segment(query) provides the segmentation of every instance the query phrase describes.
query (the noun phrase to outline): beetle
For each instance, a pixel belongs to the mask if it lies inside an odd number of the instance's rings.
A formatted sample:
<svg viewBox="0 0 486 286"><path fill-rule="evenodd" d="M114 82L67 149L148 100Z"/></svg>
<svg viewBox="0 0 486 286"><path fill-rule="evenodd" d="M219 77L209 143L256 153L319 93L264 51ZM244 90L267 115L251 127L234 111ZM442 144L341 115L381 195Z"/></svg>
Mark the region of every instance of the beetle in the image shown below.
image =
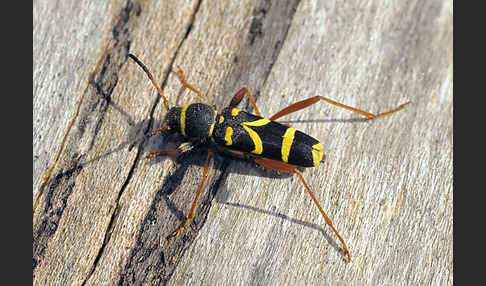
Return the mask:
<svg viewBox="0 0 486 286"><path fill-rule="evenodd" d="M315 96L290 105L268 118L262 116L251 94L247 88L243 87L234 95L229 105L221 111L216 110L213 106L202 103L190 103L183 106L170 107L167 99L146 66L134 55L130 53L127 55L141 67L162 99L167 113L160 128L156 129L152 135L168 129L179 133L188 139L177 148L163 151L150 153L146 158L153 158L161 156L186 152L192 149L196 144L211 141L213 148L209 150L205 163L202 180L197 190L190 212L182 225L168 236L169 239L177 236L189 225L194 216L200 194L208 174L210 161L215 151L225 153L252 161L258 165L280 172L284 172L298 175L301 181L326 222L339 239L345 256L350 260L350 253L344 241L322 208L303 177L302 172L297 168L315 167L324 159L323 146L319 141L308 135L291 127L282 124L275 121L279 118L305 108L320 101L324 101L337 106L360 114L371 120L380 117L391 114L404 108L409 102L403 104L392 110L376 114L352 107L321 96ZM236 108L246 94L254 110L254 114ZM179 67L177 74L183 85L201 98L200 92L187 82L183 72Z"/></svg>

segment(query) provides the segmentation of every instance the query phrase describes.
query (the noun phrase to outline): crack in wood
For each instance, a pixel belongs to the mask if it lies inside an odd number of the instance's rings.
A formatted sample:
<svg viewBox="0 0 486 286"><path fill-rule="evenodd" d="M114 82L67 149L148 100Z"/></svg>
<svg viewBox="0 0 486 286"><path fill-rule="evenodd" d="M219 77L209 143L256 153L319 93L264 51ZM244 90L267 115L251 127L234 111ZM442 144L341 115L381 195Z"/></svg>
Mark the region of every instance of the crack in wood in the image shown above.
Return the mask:
<svg viewBox="0 0 486 286"><path fill-rule="evenodd" d="M265 85L274 65L278 58L283 45L287 38L289 30L296 12L301 0L290 0L276 4L271 1L263 0L253 10L253 15L247 35L248 41L245 48L242 49L242 53L233 57L233 62L236 70L241 70L246 72L246 74L237 74L238 77L233 81L227 80L233 83L237 81L246 82L250 81L246 78L253 74L256 79L251 88L256 102L261 94L261 90ZM246 111L250 108L248 100L245 104Z"/></svg>
<svg viewBox="0 0 486 286"><path fill-rule="evenodd" d="M57 229L58 223L65 208L69 197L75 185L76 178L84 167L79 161L84 155L73 154L70 159L63 158L63 164L73 166L66 171L61 168L57 175L51 179L51 175L55 167L60 162L61 154L65 152L70 153L70 150L65 151L65 145L69 136L83 137L86 123L93 112L97 118L93 131L90 146L87 151L91 149L103 122L106 111L111 100L111 95L118 81L118 73L126 60L131 40L129 25L136 25L136 21L131 21L130 14L140 15L141 6L138 2L127 1L126 5L121 11L119 18L112 31L114 42L98 63L103 63L98 73L94 72L89 75L88 85L84 90L78 102L73 116L66 129L65 134L56 154L39 187L34 203L33 210L37 209L45 187L49 183L48 191L45 195L45 206L41 214L33 218L39 222L34 224L33 261L33 271L39 264L43 257L49 238L53 236ZM97 90L95 94L101 95L102 99L91 98L86 102L86 96L91 85ZM78 125L77 134L73 135L72 131L76 121ZM121 195L122 191L118 195L118 199ZM89 274L87 278L83 283L87 281Z"/></svg>
<svg viewBox="0 0 486 286"><path fill-rule="evenodd" d="M185 233L181 235L177 240L167 241L162 233L166 227L167 223L160 214L162 208L168 207L183 222L186 218L170 198L169 195L180 186L189 166L188 161L192 161L194 157L198 158L198 163L203 164L205 159L207 150L203 149L199 149L192 155L185 158L178 158L179 164L177 169L166 177L161 185L161 189L157 192L144 219L137 235L135 248L131 252L129 260L121 274L117 285L131 285L134 283L145 283L165 285L171 278L181 258L192 243L200 230L206 222L207 216L211 207L211 203L220 187L225 181L227 177L230 160L221 160L217 158L212 167L222 172L217 179L209 186L199 205L195 218Z"/></svg>
<svg viewBox="0 0 486 286"><path fill-rule="evenodd" d="M82 137L86 130L85 122L93 122L94 127L92 131L88 151L92 148L99 131L102 127L106 112L111 102L111 96L118 82L119 72L126 62L132 38L131 31L136 24L133 15L138 17L142 11L139 1L127 1L126 6L122 9L112 30L113 42L100 59L95 72L90 75L89 84L81 97L72 120L65 134L66 139L75 123L79 124L76 136ZM231 160L224 160L218 168L221 172L210 187L207 196L201 201L193 224L197 228L191 230L170 248L170 255L165 252L166 248L158 244L149 245L150 240L144 239L145 227L152 225L149 221L156 219L154 212L157 204L163 198L168 206L176 215L180 219L185 219L183 213L178 210L170 201L167 188L175 185L166 183L154 199L151 210L147 215L140 229L137 241L137 246L133 251L123 273L120 277L118 285L124 284L143 273L144 279L150 276L156 281L168 282L183 255L205 222L211 206L211 202L220 186L225 180L228 174L227 169ZM82 283L83 286L89 281L95 271L108 244L119 214L119 201L132 177L143 150L144 140L138 143L137 153L134 161L122 186L118 192L105 234L103 241L85 279ZM252 53L264 43L257 40L265 37L264 30L269 23L265 23L264 19L270 9L269 2L265 2L265 6L255 9L256 17L250 25L249 45L254 47L248 51ZM33 269L37 266L41 260L49 238L54 234L57 228L57 222L53 221L49 224L43 222L40 227L33 231L40 236L45 235L46 239L38 240L34 247ZM271 55L268 66L263 73L263 86L266 81L279 54L288 32L291 21L287 21L285 25L279 25L279 38L271 47ZM190 23L169 64L170 71L184 43L189 37L202 1L198 1L191 16ZM72 169L65 172L64 177L73 182L66 189L65 196L61 200L65 205L74 185L76 177L82 169L84 164L79 164ZM159 98L150 111L150 118L143 133L147 135L151 129L154 121L153 116L160 100ZM146 268L133 265L152 257L154 252L160 252L153 263ZM89 86L94 87L95 94L101 96L99 99L92 98L86 103L84 99ZM165 180L174 179L181 181L185 173L182 167L174 174L177 178L169 175ZM64 149L65 140L63 140L52 166L56 166ZM291 15L287 15L292 19L299 1L292 1ZM58 175L51 183L50 190L54 190L57 183ZM164 76L161 87L166 85L169 73ZM50 180L48 178L40 189ZM258 90L255 95L260 95ZM47 174L49 178L51 170Z"/></svg>
<svg viewBox="0 0 486 286"><path fill-rule="evenodd" d="M75 181L74 179L82 169L82 165L79 165L77 159L75 159L72 168L65 171L61 169L51 182L48 189L46 196L44 209L39 217L41 221L37 229L34 229L33 240L33 270L38 265L44 255L48 240L56 231L69 197L75 185ZM61 188L66 185L68 187Z"/></svg>
<svg viewBox="0 0 486 286"><path fill-rule="evenodd" d="M107 109L111 101L111 95L118 82L118 75L120 70L127 60L131 42L131 35L130 31L136 26L136 19L140 15L142 10L140 1L127 1L125 7L121 10L117 21L112 30L112 34L114 41L113 46L109 48L105 54L103 64L101 70L94 80L93 85L96 90L96 94L100 95L105 99L104 106L101 111L101 115L94 130L94 135L91 141L90 149L93 145L96 137L103 121ZM111 216L105 232L105 236L89 272L85 279L81 285L85 285L94 272L97 266L107 244L110 240L113 227L119 213L119 201L132 176L140 154L140 149L139 147L134 161L123 184L118 193L114 204L115 208ZM143 144L143 141L138 144ZM132 17L134 14L136 17Z"/></svg>
<svg viewBox="0 0 486 286"><path fill-rule="evenodd" d="M144 139L138 145L137 154L125 181L118 194L118 196L115 202L115 210L112 215L106 231L104 240L95 259L90 271L82 285L85 285L94 272L102 256L106 246L110 240L112 231L119 212L119 200L125 189L132 177L137 164L140 158L140 155L143 149ZM105 97L108 104L111 100L111 94L115 86L118 79L118 72L124 63L123 61L113 75L114 79L112 85L106 85L105 82L100 83L96 81L94 84L98 93ZM120 43L119 38L121 32L128 34L128 29L121 24L130 21L128 15L132 10L133 5L128 5L122 11L120 19L113 30L113 36L115 37L116 43ZM184 37L177 48L172 58L168 69L171 70L177 57L178 52L189 35L195 19L195 15L199 9L201 1L198 1L194 12L191 17L191 21L186 32ZM145 137L148 136L154 121L153 116L155 109L158 105L160 98L157 101L152 108L147 126L144 131ZM111 53L108 53L105 57L105 61L98 78L103 79L105 78L106 69L105 66L109 66ZM129 51L130 41L126 39L125 43L124 58L126 59ZM161 88L164 88L168 79L168 72L162 82ZM136 12L137 17L141 14L140 5Z"/></svg>
<svg viewBox="0 0 486 286"><path fill-rule="evenodd" d="M183 256L194 240L197 234L206 221L213 199L221 185L225 183L228 173L228 167L233 160L224 158L220 165L215 163L212 167L222 172L209 188L208 193L199 205L190 228L175 241L170 243L160 238L168 222L161 221L161 216L158 212L163 201L166 206L182 223L186 217L174 204L168 195L178 188L186 174L188 166L182 163L176 168L175 172L167 176L162 184L162 188L158 191L142 224L137 237L136 247L132 251L129 259L121 275L117 285L127 285L138 282L164 285L169 281ZM284 18L287 19L284 24L278 25L278 39L270 42L272 46L264 48L269 52L267 59L268 67L261 72L263 76L262 85L264 85L276 61L287 36L295 12L300 1L293 1L284 9L277 9L276 13L287 13ZM267 25L271 27L273 18L265 22L263 18L269 13L270 5L268 1L263 6L255 9L256 16L250 26L249 45L254 46L245 51L248 55L243 55L240 64L245 65L249 62L244 60L254 55L255 51L262 49L261 45L267 43L257 40L265 37L263 30ZM189 36L195 18L194 14L183 41L179 45L169 66L169 70L171 70L184 42ZM168 75L163 79L162 90L166 84ZM239 58L235 55L234 63L239 64ZM155 109L155 106L151 113L151 121ZM242 71L248 72L248 69L236 69ZM199 9L200 1L195 12ZM278 17L274 13L271 17ZM202 154L201 159L206 157ZM255 93L258 97L259 91ZM271 32L268 36L273 36Z"/></svg>

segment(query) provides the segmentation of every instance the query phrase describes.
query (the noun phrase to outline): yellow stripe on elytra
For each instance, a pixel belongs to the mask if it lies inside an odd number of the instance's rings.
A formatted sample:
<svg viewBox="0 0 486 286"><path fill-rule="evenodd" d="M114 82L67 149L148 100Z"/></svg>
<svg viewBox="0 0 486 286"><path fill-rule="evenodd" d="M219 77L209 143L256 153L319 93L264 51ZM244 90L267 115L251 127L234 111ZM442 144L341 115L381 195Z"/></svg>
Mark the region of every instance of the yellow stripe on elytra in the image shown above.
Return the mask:
<svg viewBox="0 0 486 286"><path fill-rule="evenodd" d="M294 136L296 129L292 128L288 128L284 134L283 137L282 145L281 149L282 161L286 163L288 162L288 158L290 153L290 151L294 138Z"/></svg>
<svg viewBox="0 0 486 286"><path fill-rule="evenodd" d="M236 108L233 108L231 112L232 116L237 116L238 114L241 110Z"/></svg>
<svg viewBox="0 0 486 286"><path fill-rule="evenodd" d="M233 133L233 129L231 127L227 127L226 130L225 136L224 138L226 142L227 147L232 145L232 139L231 137Z"/></svg>
<svg viewBox="0 0 486 286"><path fill-rule="evenodd" d="M323 153L322 148L323 150L323 145L320 143L318 143L314 145L313 144L312 149L313 162L314 166L320 165L319 164L323 157Z"/></svg>
<svg viewBox="0 0 486 286"><path fill-rule="evenodd" d="M211 124L208 137L211 137L215 126L215 121L218 114L217 110L214 109L214 112L215 116L212 124Z"/></svg>
<svg viewBox="0 0 486 286"><path fill-rule="evenodd" d="M271 121L270 120L266 118L264 118L254 121L248 122L244 122L241 124L248 126L262 126L267 124Z"/></svg>
<svg viewBox="0 0 486 286"><path fill-rule="evenodd" d="M209 137L211 137L215 126L215 123L213 122L210 127L209 134L208 138Z"/></svg>
<svg viewBox="0 0 486 286"><path fill-rule="evenodd" d="M180 122L181 132L183 136L186 136L185 130L186 116L186 111L190 104L187 104L182 108L180 118Z"/></svg>
<svg viewBox="0 0 486 286"><path fill-rule="evenodd" d="M258 132L256 132L245 125L243 125L243 128L247 131L255 146L255 149L252 151L251 152L255 154L262 154L263 150L262 140L261 139L257 133Z"/></svg>
<svg viewBox="0 0 486 286"><path fill-rule="evenodd" d="M262 154L263 150L263 146L262 141L260 137L257 132L256 132L247 126L262 126L267 124L272 121L268 120L270 119L263 118L258 120L249 122L243 122L242 124L243 128L247 131L255 146L255 149L250 153L259 154L257 155Z"/></svg>
<svg viewBox="0 0 486 286"><path fill-rule="evenodd" d="M224 117L221 115L220 114L219 120L219 124L222 124L224 120Z"/></svg>

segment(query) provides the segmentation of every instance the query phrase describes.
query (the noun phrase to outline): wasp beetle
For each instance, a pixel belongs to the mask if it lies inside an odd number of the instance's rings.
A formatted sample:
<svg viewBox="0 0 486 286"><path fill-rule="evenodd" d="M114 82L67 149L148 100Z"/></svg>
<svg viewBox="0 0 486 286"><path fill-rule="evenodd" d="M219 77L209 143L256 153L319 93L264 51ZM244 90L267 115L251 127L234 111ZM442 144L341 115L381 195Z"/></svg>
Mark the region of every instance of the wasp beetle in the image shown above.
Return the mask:
<svg viewBox="0 0 486 286"><path fill-rule="evenodd" d="M316 96L290 105L269 118L263 117L258 109L254 100L247 88L240 89L231 100L229 106L220 111L216 110L213 106L202 103L193 103L187 104L182 107L170 107L167 99L146 66L134 54L127 54L144 70L163 101L164 107L168 111L161 127L155 130L152 135L168 129L182 134L188 141L174 149L150 153L147 158L180 153L191 150L198 143L210 141L214 147L209 150L206 160L202 180L197 191L190 211L185 222L167 238L172 238L181 233L190 223L193 218L197 206L197 202L207 176L210 160L215 152L223 152L252 161L258 165L281 172L297 174L306 189L328 225L336 235L341 243L344 254L350 262L350 254L345 243L322 208L297 167L315 167L323 160L323 145L317 140L310 136L291 127L275 122L276 119L305 108L321 100L358 113L370 119L387 115L395 112L405 107L410 101L390 111L374 114L345 105L321 96ZM256 115L241 110L236 107L246 94L248 97ZM181 69L178 69L177 74L183 85L195 93L200 99L200 92L188 83Z"/></svg>

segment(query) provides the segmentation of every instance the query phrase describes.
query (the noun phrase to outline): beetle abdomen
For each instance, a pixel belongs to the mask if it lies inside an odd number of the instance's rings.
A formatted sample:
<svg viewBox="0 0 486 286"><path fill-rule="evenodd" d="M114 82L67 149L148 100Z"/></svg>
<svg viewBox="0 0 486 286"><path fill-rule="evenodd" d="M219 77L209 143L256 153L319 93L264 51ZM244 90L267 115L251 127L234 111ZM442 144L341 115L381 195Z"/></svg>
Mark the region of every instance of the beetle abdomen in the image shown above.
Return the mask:
<svg viewBox="0 0 486 286"><path fill-rule="evenodd" d="M323 158L322 144L317 140L295 129L267 119L240 110L235 108L226 108L217 118L213 134L213 138L214 142L230 149L252 154L261 157L279 161L298 166L307 167L317 166Z"/></svg>

